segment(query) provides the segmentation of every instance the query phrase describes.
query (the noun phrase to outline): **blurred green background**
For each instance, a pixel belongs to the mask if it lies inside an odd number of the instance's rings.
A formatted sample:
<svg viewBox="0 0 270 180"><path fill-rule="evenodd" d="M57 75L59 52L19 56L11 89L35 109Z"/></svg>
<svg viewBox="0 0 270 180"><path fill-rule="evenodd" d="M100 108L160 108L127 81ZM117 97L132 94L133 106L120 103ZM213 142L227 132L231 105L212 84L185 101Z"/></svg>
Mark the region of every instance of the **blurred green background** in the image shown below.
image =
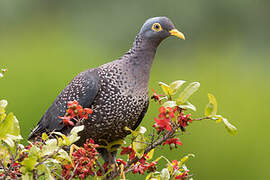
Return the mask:
<svg viewBox="0 0 270 180"><path fill-rule="evenodd" d="M6 98L9 102L8 111L13 111L19 119L23 136L26 137L55 98L73 77L81 71L106 63L119 57L129 49L136 34L146 19L155 16L169 16L178 29L185 33L187 41L181 41L174 38L167 39L159 48L152 68L150 88L158 89L157 83L161 81L169 83L175 80L199 81L201 85L200 91L192 97L191 102L196 105L198 110L194 115L201 116L207 103L207 92L214 93L219 103L219 113L228 118L232 123L238 127L238 134L234 137L228 134L222 125L207 121L192 123L187 132L182 139L184 145L177 151L160 150L160 154L168 155L171 160L180 158L187 153L193 153L197 156L187 163L194 175L194 179L204 180L215 179L225 180L232 179L270 179L269 167L270 157L269 129L270 87L269 83L270 69L270 1L256 0L192 0L162 0L143 0L129 1L125 0L103 1L77 1L33 0L29 1L13 0L0 0L0 68L7 67L9 71L0 83L0 99ZM150 128L153 123L153 118L157 113L157 106L152 102L149 110L142 124ZM129 179L136 178L132 175Z"/></svg>

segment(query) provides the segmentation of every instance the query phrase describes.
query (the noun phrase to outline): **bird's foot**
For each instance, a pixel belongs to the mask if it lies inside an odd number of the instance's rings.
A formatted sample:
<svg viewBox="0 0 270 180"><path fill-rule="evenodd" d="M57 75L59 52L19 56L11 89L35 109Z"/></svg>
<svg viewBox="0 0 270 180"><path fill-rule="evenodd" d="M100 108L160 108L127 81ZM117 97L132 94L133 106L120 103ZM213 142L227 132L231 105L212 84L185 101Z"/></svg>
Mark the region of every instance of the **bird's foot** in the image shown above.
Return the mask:
<svg viewBox="0 0 270 180"><path fill-rule="evenodd" d="M110 142L108 142L108 141L104 139L101 139L99 140L103 142L107 145L99 145L99 148L103 148L107 149L108 152L112 152L117 150L119 146L120 146L125 143L124 139L120 139Z"/></svg>

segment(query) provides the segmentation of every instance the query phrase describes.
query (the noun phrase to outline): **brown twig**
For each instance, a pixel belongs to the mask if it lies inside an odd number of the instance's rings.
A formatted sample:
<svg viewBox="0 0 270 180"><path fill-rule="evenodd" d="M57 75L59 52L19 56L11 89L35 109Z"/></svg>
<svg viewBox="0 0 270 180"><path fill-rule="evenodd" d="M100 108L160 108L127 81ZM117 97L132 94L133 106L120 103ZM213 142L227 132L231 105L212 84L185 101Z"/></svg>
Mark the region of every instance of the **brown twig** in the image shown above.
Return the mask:
<svg viewBox="0 0 270 180"><path fill-rule="evenodd" d="M201 118L193 118L192 121L199 121L209 119L214 119L210 117L203 117Z"/></svg>
<svg viewBox="0 0 270 180"><path fill-rule="evenodd" d="M103 175L104 173L105 175L105 171L103 167L97 159L96 162L96 163L100 169Z"/></svg>
<svg viewBox="0 0 270 180"><path fill-rule="evenodd" d="M154 149L159 146L167 140L174 137L177 129L181 127L177 124L172 123L172 131L167 131L165 135L162 136L162 133L159 133L158 137L155 140L153 139L154 135L152 136L152 140L150 144L149 143L145 150L144 153L145 154L149 153L152 149ZM126 169L126 172L128 172L132 170L133 169L131 166L136 163L141 159L136 156L135 158L128 162L124 169ZM111 180L120 175L120 171L116 169L116 170L112 172L110 177L108 177L108 180ZM210 117L203 117L201 118L196 118L191 120L194 121L199 121L209 119L214 119ZM181 108L180 111L181 113Z"/></svg>
<svg viewBox="0 0 270 180"><path fill-rule="evenodd" d="M155 140L156 141L148 145L144 152L144 154L146 154L150 152L150 151L158 146L159 146L164 142L169 139L173 137L174 133L176 132L177 126L174 126L172 130L173 131L168 131L164 136L160 138ZM132 165L133 164L135 164L141 159L136 156L135 158L128 162L124 169L128 169L129 172ZM111 180L120 175L120 171L119 170L115 170L115 171L111 173L111 176L107 179L110 180Z"/></svg>
<svg viewBox="0 0 270 180"><path fill-rule="evenodd" d="M72 179L74 176L76 170L79 164L78 162L75 167L74 168L74 169L71 174L70 179L71 180L72 180Z"/></svg>

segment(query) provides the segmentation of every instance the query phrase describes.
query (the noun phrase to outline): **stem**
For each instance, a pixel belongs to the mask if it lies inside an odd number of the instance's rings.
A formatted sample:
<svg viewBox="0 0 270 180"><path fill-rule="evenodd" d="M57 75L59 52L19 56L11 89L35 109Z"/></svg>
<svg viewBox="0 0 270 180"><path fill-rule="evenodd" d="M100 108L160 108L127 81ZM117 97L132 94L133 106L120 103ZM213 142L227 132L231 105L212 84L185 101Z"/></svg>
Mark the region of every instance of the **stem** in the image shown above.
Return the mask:
<svg viewBox="0 0 270 180"><path fill-rule="evenodd" d="M150 151L158 146L159 146L168 139L172 138L175 133L177 128L179 127L175 126L174 126L172 130L172 131L167 132L162 138L158 138L155 142L150 144L151 145L148 145L144 152L144 154L146 154L150 152ZM128 162L124 169L128 169L129 172L131 170L129 170L132 165L132 164L136 164L139 160L140 159L136 156L135 158ZM117 170L113 172L112 173L110 177L108 177L108 180L111 180L120 175L120 171L119 170Z"/></svg>
<svg viewBox="0 0 270 180"><path fill-rule="evenodd" d="M96 160L96 163L101 170L103 176L105 174L105 170L104 169L98 160Z"/></svg>
<svg viewBox="0 0 270 180"><path fill-rule="evenodd" d="M204 117L200 118L195 118L191 120L193 121L199 121L207 119L213 119L210 117Z"/></svg>
<svg viewBox="0 0 270 180"><path fill-rule="evenodd" d="M72 179L74 176L76 170L79 164L80 163L77 163L74 169L71 174L70 179L71 180L72 180Z"/></svg>

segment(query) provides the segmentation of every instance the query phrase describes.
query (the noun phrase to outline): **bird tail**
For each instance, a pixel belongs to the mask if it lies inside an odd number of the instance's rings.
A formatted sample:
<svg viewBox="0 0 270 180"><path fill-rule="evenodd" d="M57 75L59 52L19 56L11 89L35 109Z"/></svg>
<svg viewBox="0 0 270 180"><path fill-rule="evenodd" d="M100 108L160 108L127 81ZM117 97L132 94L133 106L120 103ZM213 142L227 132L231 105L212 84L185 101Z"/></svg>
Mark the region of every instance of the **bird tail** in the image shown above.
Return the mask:
<svg viewBox="0 0 270 180"><path fill-rule="evenodd" d="M39 136L44 132L46 131L42 128L43 127L38 124L32 131L29 136L28 139L29 140L35 140L33 139Z"/></svg>

